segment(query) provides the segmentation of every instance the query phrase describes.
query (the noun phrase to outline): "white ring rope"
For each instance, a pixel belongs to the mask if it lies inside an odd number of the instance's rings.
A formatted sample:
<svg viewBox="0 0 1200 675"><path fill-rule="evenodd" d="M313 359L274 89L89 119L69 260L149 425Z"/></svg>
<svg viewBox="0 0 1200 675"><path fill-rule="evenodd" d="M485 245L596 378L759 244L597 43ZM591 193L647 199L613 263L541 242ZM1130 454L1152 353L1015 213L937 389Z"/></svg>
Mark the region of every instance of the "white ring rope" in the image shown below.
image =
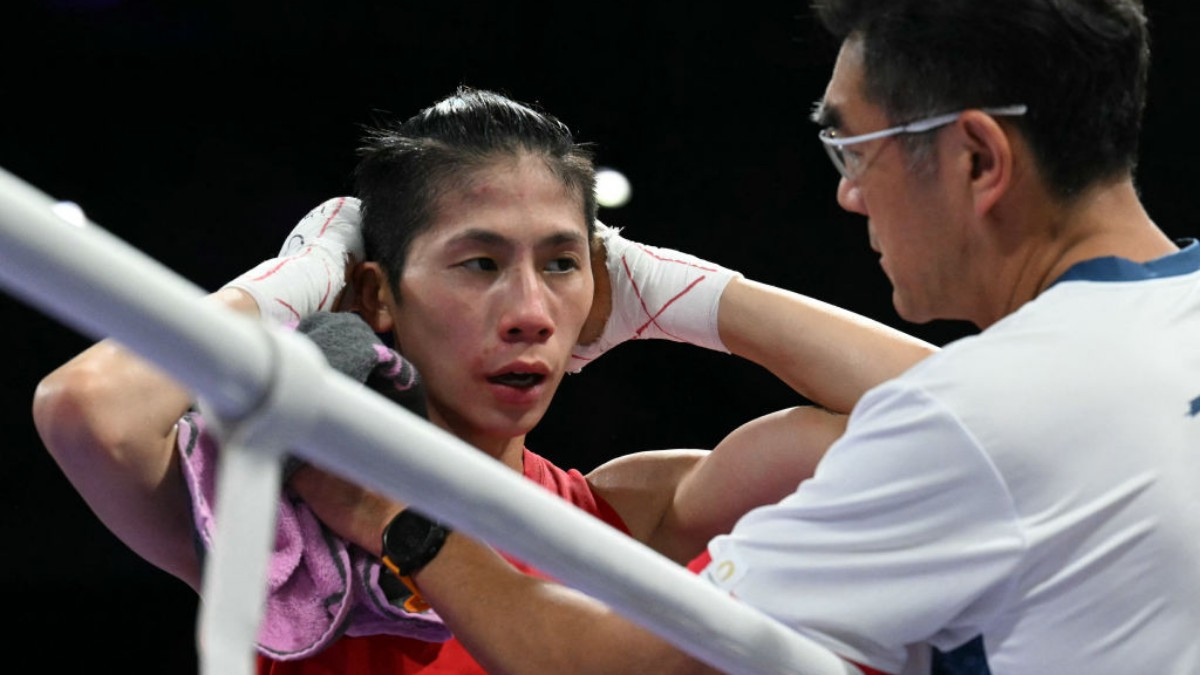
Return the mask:
<svg viewBox="0 0 1200 675"><path fill-rule="evenodd" d="M252 642L265 593L266 550L270 547L278 473L263 467L275 463L280 444L305 459L387 495L412 503L463 531L530 562L556 578L600 600L699 659L727 672L824 675L859 672L829 651L756 610L738 602L662 556L516 475L460 440L321 364L294 368L306 359L300 338L203 301L203 291L97 226L74 227L53 212L53 199L0 168L0 284L12 294L92 338L113 337L187 386L233 431L241 457L220 471L240 488L221 491L217 507L223 524L207 566L204 607L216 607L221 617L201 615L200 653L205 674L253 673ZM247 524L239 531L229 526L231 506ZM289 364L287 376L276 365L285 358ZM321 392L300 402L296 393Z"/></svg>

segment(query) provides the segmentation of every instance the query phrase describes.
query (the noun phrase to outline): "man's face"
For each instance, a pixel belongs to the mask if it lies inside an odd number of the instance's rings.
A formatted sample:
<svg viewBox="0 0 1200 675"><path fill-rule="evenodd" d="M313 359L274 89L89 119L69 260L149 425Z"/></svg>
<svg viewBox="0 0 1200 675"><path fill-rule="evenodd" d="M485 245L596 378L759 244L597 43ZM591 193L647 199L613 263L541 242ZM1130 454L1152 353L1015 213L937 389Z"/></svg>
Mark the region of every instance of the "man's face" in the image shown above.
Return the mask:
<svg viewBox="0 0 1200 675"><path fill-rule="evenodd" d="M587 231L579 198L571 194L540 160L526 155L502 161L480 170L439 197L433 225L413 240L399 286L398 302L392 307L398 349L419 368L428 389L431 416L462 438L481 447L527 433L542 418L560 381L591 304L593 290Z"/></svg>
<svg viewBox="0 0 1200 675"><path fill-rule="evenodd" d="M908 321L923 322L936 318L948 318L956 314L956 293L965 281L962 232L955 224L955 211L941 181L941 167L936 156L928 160L934 165L914 171L896 136L853 145L848 151L858 153L863 166L854 181L842 177L837 192L838 202L844 209L867 216L870 247L881 255L880 264L893 286L893 302L898 313ZM889 121L881 108L864 98L862 49L859 40L851 38L842 46L823 100L824 116L836 122L838 135L845 137L878 131L908 120Z"/></svg>

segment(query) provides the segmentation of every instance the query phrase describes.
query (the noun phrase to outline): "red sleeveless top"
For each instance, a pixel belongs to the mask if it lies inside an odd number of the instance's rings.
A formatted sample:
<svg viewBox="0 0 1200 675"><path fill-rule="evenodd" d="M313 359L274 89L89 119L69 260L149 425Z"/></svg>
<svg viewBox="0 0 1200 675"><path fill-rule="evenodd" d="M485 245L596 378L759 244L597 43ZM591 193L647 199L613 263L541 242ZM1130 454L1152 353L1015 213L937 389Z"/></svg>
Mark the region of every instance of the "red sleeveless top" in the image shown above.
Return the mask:
<svg viewBox="0 0 1200 675"><path fill-rule="evenodd" d="M320 653L307 659L292 661L274 661L260 654L257 660L259 675L454 675L486 673L455 638L442 643L420 641L409 637L382 636L342 637ZM565 471L525 448L523 459L525 477L626 534L628 529L616 511L598 495L594 494L582 474L574 469ZM545 576L522 562L509 558L510 562L523 572L536 576Z"/></svg>

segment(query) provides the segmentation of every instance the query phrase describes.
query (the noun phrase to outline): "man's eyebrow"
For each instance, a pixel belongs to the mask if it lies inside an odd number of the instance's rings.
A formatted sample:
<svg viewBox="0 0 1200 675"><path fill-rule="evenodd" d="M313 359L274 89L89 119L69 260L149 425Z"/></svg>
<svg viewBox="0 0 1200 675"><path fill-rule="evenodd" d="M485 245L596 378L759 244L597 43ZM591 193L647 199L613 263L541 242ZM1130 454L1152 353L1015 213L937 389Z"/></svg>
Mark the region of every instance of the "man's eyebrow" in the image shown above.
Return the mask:
<svg viewBox="0 0 1200 675"><path fill-rule="evenodd" d="M823 128L840 128L842 123L842 116L840 111L836 106L827 104L824 100L819 100L813 104L813 110L810 116L811 121Z"/></svg>

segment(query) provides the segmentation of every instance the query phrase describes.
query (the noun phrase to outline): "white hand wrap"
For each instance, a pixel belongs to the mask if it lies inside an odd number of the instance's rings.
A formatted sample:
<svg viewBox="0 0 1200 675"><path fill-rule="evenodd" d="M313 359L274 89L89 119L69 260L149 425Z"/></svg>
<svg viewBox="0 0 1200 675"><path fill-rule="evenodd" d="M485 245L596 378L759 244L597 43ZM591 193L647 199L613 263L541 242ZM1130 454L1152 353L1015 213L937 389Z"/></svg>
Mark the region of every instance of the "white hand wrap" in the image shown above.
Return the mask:
<svg viewBox="0 0 1200 675"><path fill-rule="evenodd" d="M297 321L319 310L330 310L345 285L346 269L352 260L361 261L364 255L359 200L351 197L337 197L324 202L303 217L287 237L277 257L265 261L225 285L243 290L255 300L262 316L283 324Z"/></svg>
<svg viewBox="0 0 1200 675"><path fill-rule="evenodd" d="M622 342L633 339L663 339L688 343L725 353L729 351L721 340L718 331L718 312L721 295L730 281L744 275L678 251L636 243L621 237L618 230L596 222L597 234L605 246L607 268L611 287L612 309L601 336L592 344L575 346L569 367L570 372L578 372L588 363Z"/></svg>

